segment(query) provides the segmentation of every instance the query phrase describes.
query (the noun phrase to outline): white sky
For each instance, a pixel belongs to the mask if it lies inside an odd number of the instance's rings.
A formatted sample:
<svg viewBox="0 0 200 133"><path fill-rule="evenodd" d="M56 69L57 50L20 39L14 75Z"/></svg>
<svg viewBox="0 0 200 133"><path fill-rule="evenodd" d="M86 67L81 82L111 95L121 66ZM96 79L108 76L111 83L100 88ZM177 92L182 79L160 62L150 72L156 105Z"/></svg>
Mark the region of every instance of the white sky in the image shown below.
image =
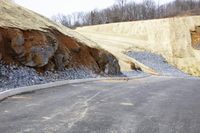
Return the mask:
<svg viewBox="0 0 200 133"><path fill-rule="evenodd" d="M84 11L85 12L90 11L94 9L102 9L110 6L114 4L115 0L13 0L20 5L21 5L38 13L50 18L51 17L59 13L66 14L64 15L70 14L74 12ZM158 2L161 4L172 1L173 0L155 0L157 4ZM137 2L141 2L143 0L133 0L133 1ZM132 1L131 0L127 0L130 1Z"/></svg>

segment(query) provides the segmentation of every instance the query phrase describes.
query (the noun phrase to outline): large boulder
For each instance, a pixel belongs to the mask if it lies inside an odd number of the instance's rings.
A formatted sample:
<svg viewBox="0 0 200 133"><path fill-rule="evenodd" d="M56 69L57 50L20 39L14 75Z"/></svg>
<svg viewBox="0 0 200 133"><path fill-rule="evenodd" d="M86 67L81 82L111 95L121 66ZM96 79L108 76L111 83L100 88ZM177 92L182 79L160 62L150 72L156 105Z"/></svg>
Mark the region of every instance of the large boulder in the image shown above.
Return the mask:
<svg viewBox="0 0 200 133"><path fill-rule="evenodd" d="M99 51L95 49L91 49L90 52L91 54L94 58L98 65L100 69L100 70L109 75L120 75L121 73L120 71L120 67L117 59L111 54L106 51L103 50Z"/></svg>
<svg viewBox="0 0 200 133"><path fill-rule="evenodd" d="M67 48L61 49L60 47L59 49L54 56L54 61L58 70L62 70L68 66L70 62L72 57L71 58L70 52Z"/></svg>

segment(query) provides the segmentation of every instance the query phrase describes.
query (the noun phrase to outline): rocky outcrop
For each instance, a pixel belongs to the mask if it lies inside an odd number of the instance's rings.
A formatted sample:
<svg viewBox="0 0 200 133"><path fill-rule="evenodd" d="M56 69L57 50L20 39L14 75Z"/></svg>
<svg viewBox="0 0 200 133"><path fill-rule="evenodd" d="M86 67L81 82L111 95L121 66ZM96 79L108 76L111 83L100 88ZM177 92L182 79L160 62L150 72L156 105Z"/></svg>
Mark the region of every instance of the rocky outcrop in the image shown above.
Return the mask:
<svg viewBox="0 0 200 133"><path fill-rule="evenodd" d="M117 59L110 53L97 47L97 44L91 41L83 36L72 30L61 25L59 25L40 15L7 0L1 0L0 3L0 60L7 64L15 64L34 68L38 71L43 72L47 71L62 70L66 68L77 68L84 67L91 70L96 73L101 73L101 72L112 75L120 73L120 70Z"/></svg>
<svg viewBox="0 0 200 133"><path fill-rule="evenodd" d="M48 32L44 32L33 30L23 30L12 28L0 28L0 35L1 38L0 43L0 51L2 60L8 64L17 64L35 68L41 71L47 71L62 70L66 68L76 68L84 66L92 70L97 73L102 72L111 75L120 74L120 68L117 59L111 54L106 51L94 48L90 48L89 46L84 45L69 37L61 33L57 30L49 30Z"/></svg>

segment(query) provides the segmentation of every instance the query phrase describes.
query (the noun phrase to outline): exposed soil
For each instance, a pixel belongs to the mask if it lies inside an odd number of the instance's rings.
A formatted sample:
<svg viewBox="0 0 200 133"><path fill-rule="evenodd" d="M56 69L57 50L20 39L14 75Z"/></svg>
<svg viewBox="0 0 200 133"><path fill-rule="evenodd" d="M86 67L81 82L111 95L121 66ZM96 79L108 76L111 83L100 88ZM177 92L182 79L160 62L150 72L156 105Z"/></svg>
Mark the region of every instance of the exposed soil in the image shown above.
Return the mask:
<svg viewBox="0 0 200 133"><path fill-rule="evenodd" d="M192 47L198 50L200 50L200 26L199 26L195 28L195 31L191 31L192 45Z"/></svg>

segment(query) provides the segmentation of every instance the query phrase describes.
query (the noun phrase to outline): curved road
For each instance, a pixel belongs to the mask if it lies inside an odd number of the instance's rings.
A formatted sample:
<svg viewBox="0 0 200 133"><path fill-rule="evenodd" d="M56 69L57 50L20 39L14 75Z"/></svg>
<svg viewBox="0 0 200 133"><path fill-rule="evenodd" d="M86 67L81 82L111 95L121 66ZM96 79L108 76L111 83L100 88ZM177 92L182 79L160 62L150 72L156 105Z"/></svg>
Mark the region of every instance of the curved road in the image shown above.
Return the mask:
<svg viewBox="0 0 200 133"><path fill-rule="evenodd" d="M67 85L59 87L42 90L30 93L14 96L0 102L0 133L80 133L200 133L200 79L187 79L163 77L148 77L146 78L130 80L104 81Z"/></svg>

